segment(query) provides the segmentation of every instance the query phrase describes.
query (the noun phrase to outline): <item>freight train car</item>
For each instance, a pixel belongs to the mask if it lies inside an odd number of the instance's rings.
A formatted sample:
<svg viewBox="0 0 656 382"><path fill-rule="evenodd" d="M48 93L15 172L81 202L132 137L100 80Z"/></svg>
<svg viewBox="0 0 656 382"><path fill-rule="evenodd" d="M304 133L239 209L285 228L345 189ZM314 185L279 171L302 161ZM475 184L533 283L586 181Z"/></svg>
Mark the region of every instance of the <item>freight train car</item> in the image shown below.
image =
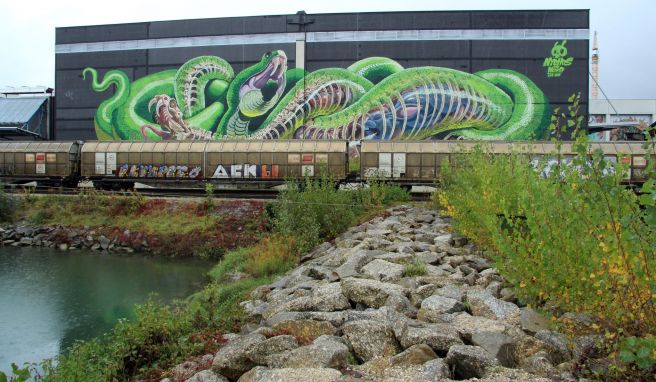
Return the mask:
<svg viewBox="0 0 656 382"><path fill-rule="evenodd" d="M319 176L322 171L328 171L337 182L381 180L409 187L415 185L432 185L438 177L443 162L455 163L454 157L479 145L490 152L501 155L517 152L528 153L536 160L546 157L549 163L566 162L576 156L571 143L562 143L559 153L555 144L550 142L495 142L485 143L466 141L363 141L360 145L360 174L349 174L349 143L345 141L305 140L224 140L207 142L191 141L174 141L154 142L132 141L48 142L17 142L0 144L0 180L7 184L22 184L33 182L41 186L58 186L75 187L79 180L91 180L95 187L106 189L132 189L137 182L156 187L181 188L204 187L208 181L220 188L267 188L282 184L285 180ZM640 142L605 142L591 144L591 150L600 149L607 160L613 163L621 161L629 166L626 183L643 183L649 155L655 154L645 150Z"/></svg>
<svg viewBox="0 0 656 382"><path fill-rule="evenodd" d="M22 184L35 181L38 185L53 186L76 186L79 178L79 156L80 142L10 142L0 143L0 176L5 184Z"/></svg>
<svg viewBox="0 0 656 382"><path fill-rule="evenodd" d="M84 143L81 152L81 176L93 181L100 188L124 189L133 187L135 182L161 187L202 187L208 180L222 187L249 187L266 188L284 183L284 179L318 176L323 168L338 180L345 180L348 173L348 141L284 140L255 141L237 140L224 140L209 142L187 141L144 142L140 141L93 141Z"/></svg>
<svg viewBox="0 0 656 382"><path fill-rule="evenodd" d="M378 179L407 186L414 185L432 185L438 176L443 161L453 161L453 156L472 149L477 145L481 145L492 153L499 154L508 154L512 152L522 152L529 153L537 159L545 156L556 161L567 161L577 155L574 151L571 143L563 143L559 154L555 143L547 142L493 142L485 143L466 141L397 141L393 142L371 141L362 141L361 146L361 165L360 172L364 180ZM626 179L626 183L642 183L649 153L644 149L641 142L600 142L591 144L591 151L600 149L608 161L615 163L620 160L629 165L630 169Z"/></svg>

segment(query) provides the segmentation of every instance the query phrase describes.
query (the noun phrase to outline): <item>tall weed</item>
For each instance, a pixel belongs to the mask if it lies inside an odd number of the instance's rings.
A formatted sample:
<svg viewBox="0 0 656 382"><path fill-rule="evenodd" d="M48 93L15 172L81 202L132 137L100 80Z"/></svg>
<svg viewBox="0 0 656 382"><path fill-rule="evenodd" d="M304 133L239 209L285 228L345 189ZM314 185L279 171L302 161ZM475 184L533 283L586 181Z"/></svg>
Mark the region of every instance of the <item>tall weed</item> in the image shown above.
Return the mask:
<svg viewBox="0 0 656 382"><path fill-rule="evenodd" d="M301 182L295 181L289 181L285 190L281 192L271 214L275 230L285 236L294 238L296 249L302 252L308 251L322 241L332 239L344 231L366 212L374 210L396 202L409 200L409 193L398 186L389 184L379 181L370 182L368 186L355 190L339 190L333 177L324 173L317 179L308 178Z"/></svg>
<svg viewBox="0 0 656 382"><path fill-rule="evenodd" d="M335 180L329 175L325 174L316 180L308 178L302 182L291 181L287 182L287 188L279 195L275 209L274 228L284 236L294 237L296 247L300 252L308 251L323 240L334 237L345 230L351 224L362 207L354 203L351 194L338 190L335 186Z"/></svg>
<svg viewBox="0 0 656 382"><path fill-rule="evenodd" d="M2 185L0 185L0 222L10 222L14 219L17 209L18 205L18 201L13 196L9 195L3 190Z"/></svg>

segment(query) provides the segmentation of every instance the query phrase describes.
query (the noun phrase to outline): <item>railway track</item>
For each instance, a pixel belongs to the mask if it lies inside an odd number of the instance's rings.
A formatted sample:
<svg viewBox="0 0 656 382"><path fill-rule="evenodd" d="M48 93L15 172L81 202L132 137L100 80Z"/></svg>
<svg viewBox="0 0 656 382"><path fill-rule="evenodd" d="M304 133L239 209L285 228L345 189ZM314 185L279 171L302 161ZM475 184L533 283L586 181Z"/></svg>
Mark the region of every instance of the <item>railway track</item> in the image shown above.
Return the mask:
<svg viewBox="0 0 656 382"><path fill-rule="evenodd" d="M91 191L107 195L127 195L134 193L148 197L169 197L173 198L206 197L207 193L204 189L196 188L138 188L128 191L107 191L81 187L73 188L42 186L10 185L5 185L5 192L17 194L56 195L77 195L82 192ZM224 199L272 200L277 198L280 190L272 189L215 189L213 192L213 198ZM412 201L426 201L430 200L430 192L410 192L410 197Z"/></svg>

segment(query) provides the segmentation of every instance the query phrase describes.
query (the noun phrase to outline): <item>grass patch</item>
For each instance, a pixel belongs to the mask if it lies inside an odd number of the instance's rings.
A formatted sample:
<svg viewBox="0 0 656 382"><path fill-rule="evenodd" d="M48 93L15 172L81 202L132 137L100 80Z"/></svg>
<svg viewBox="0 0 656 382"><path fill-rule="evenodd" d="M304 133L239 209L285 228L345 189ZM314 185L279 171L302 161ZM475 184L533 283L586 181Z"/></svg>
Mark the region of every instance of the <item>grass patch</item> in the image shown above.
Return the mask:
<svg viewBox="0 0 656 382"><path fill-rule="evenodd" d="M84 192L74 197L50 195L32 198L29 203L25 203L23 216L29 223L37 225L50 225L61 224L66 226L117 227L134 231L163 234L185 234L197 231L204 231L218 227L218 221L213 215L205 214L198 214L198 206L193 203L173 203L159 199L147 199L136 194L106 196L95 192Z"/></svg>
<svg viewBox="0 0 656 382"><path fill-rule="evenodd" d="M71 197L67 196L47 195L42 197L24 196L23 208L19 219L31 225L40 226L44 225L51 226L60 225L70 228L84 227L94 231L91 236L103 235L123 246L131 247L138 251L146 248L153 254L179 257L194 256L211 259L218 259L228 250L252 243L268 229L262 201L222 201L211 204L205 201L170 200L153 198L147 199L137 194L109 195L91 191ZM69 244L68 239L63 237L63 242Z"/></svg>
<svg viewBox="0 0 656 382"><path fill-rule="evenodd" d="M2 189L2 185L0 185L0 222L12 222L15 218L20 204L18 199L8 194Z"/></svg>
<svg viewBox="0 0 656 382"><path fill-rule="evenodd" d="M404 277L408 277L421 276L425 275L427 272L427 268L425 263L419 259L415 258L414 262L406 265L403 273Z"/></svg>

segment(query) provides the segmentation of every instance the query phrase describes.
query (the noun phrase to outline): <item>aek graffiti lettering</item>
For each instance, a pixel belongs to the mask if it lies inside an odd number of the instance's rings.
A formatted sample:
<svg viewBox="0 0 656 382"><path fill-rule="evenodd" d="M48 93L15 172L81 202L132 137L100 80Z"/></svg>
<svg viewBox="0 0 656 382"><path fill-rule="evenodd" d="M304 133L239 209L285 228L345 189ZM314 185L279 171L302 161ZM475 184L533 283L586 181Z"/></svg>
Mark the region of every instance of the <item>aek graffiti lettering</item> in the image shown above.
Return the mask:
<svg viewBox="0 0 656 382"><path fill-rule="evenodd" d="M567 40L563 40L562 42L556 42L551 50L551 57L547 57L544 61L543 66L547 68L547 77L560 77L564 71L566 67L571 66L573 62L574 58L572 57L566 57L568 53L566 46Z"/></svg>
<svg viewBox="0 0 656 382"><path fill-rule="evenodd" d="M218 164L211 178L279 178L279 165L259 165L243 164L223 165Z"/></svg>
<svg viewBox="0 0 656 382"><path fill-rule="evenodd" d="M196 166L192 167L183 165L155 165L147 164L131 165L127 163L123 163L118 166L117 177L147 178L186 178L195 179L201 177L202 170L200 166Z"/></svg>

